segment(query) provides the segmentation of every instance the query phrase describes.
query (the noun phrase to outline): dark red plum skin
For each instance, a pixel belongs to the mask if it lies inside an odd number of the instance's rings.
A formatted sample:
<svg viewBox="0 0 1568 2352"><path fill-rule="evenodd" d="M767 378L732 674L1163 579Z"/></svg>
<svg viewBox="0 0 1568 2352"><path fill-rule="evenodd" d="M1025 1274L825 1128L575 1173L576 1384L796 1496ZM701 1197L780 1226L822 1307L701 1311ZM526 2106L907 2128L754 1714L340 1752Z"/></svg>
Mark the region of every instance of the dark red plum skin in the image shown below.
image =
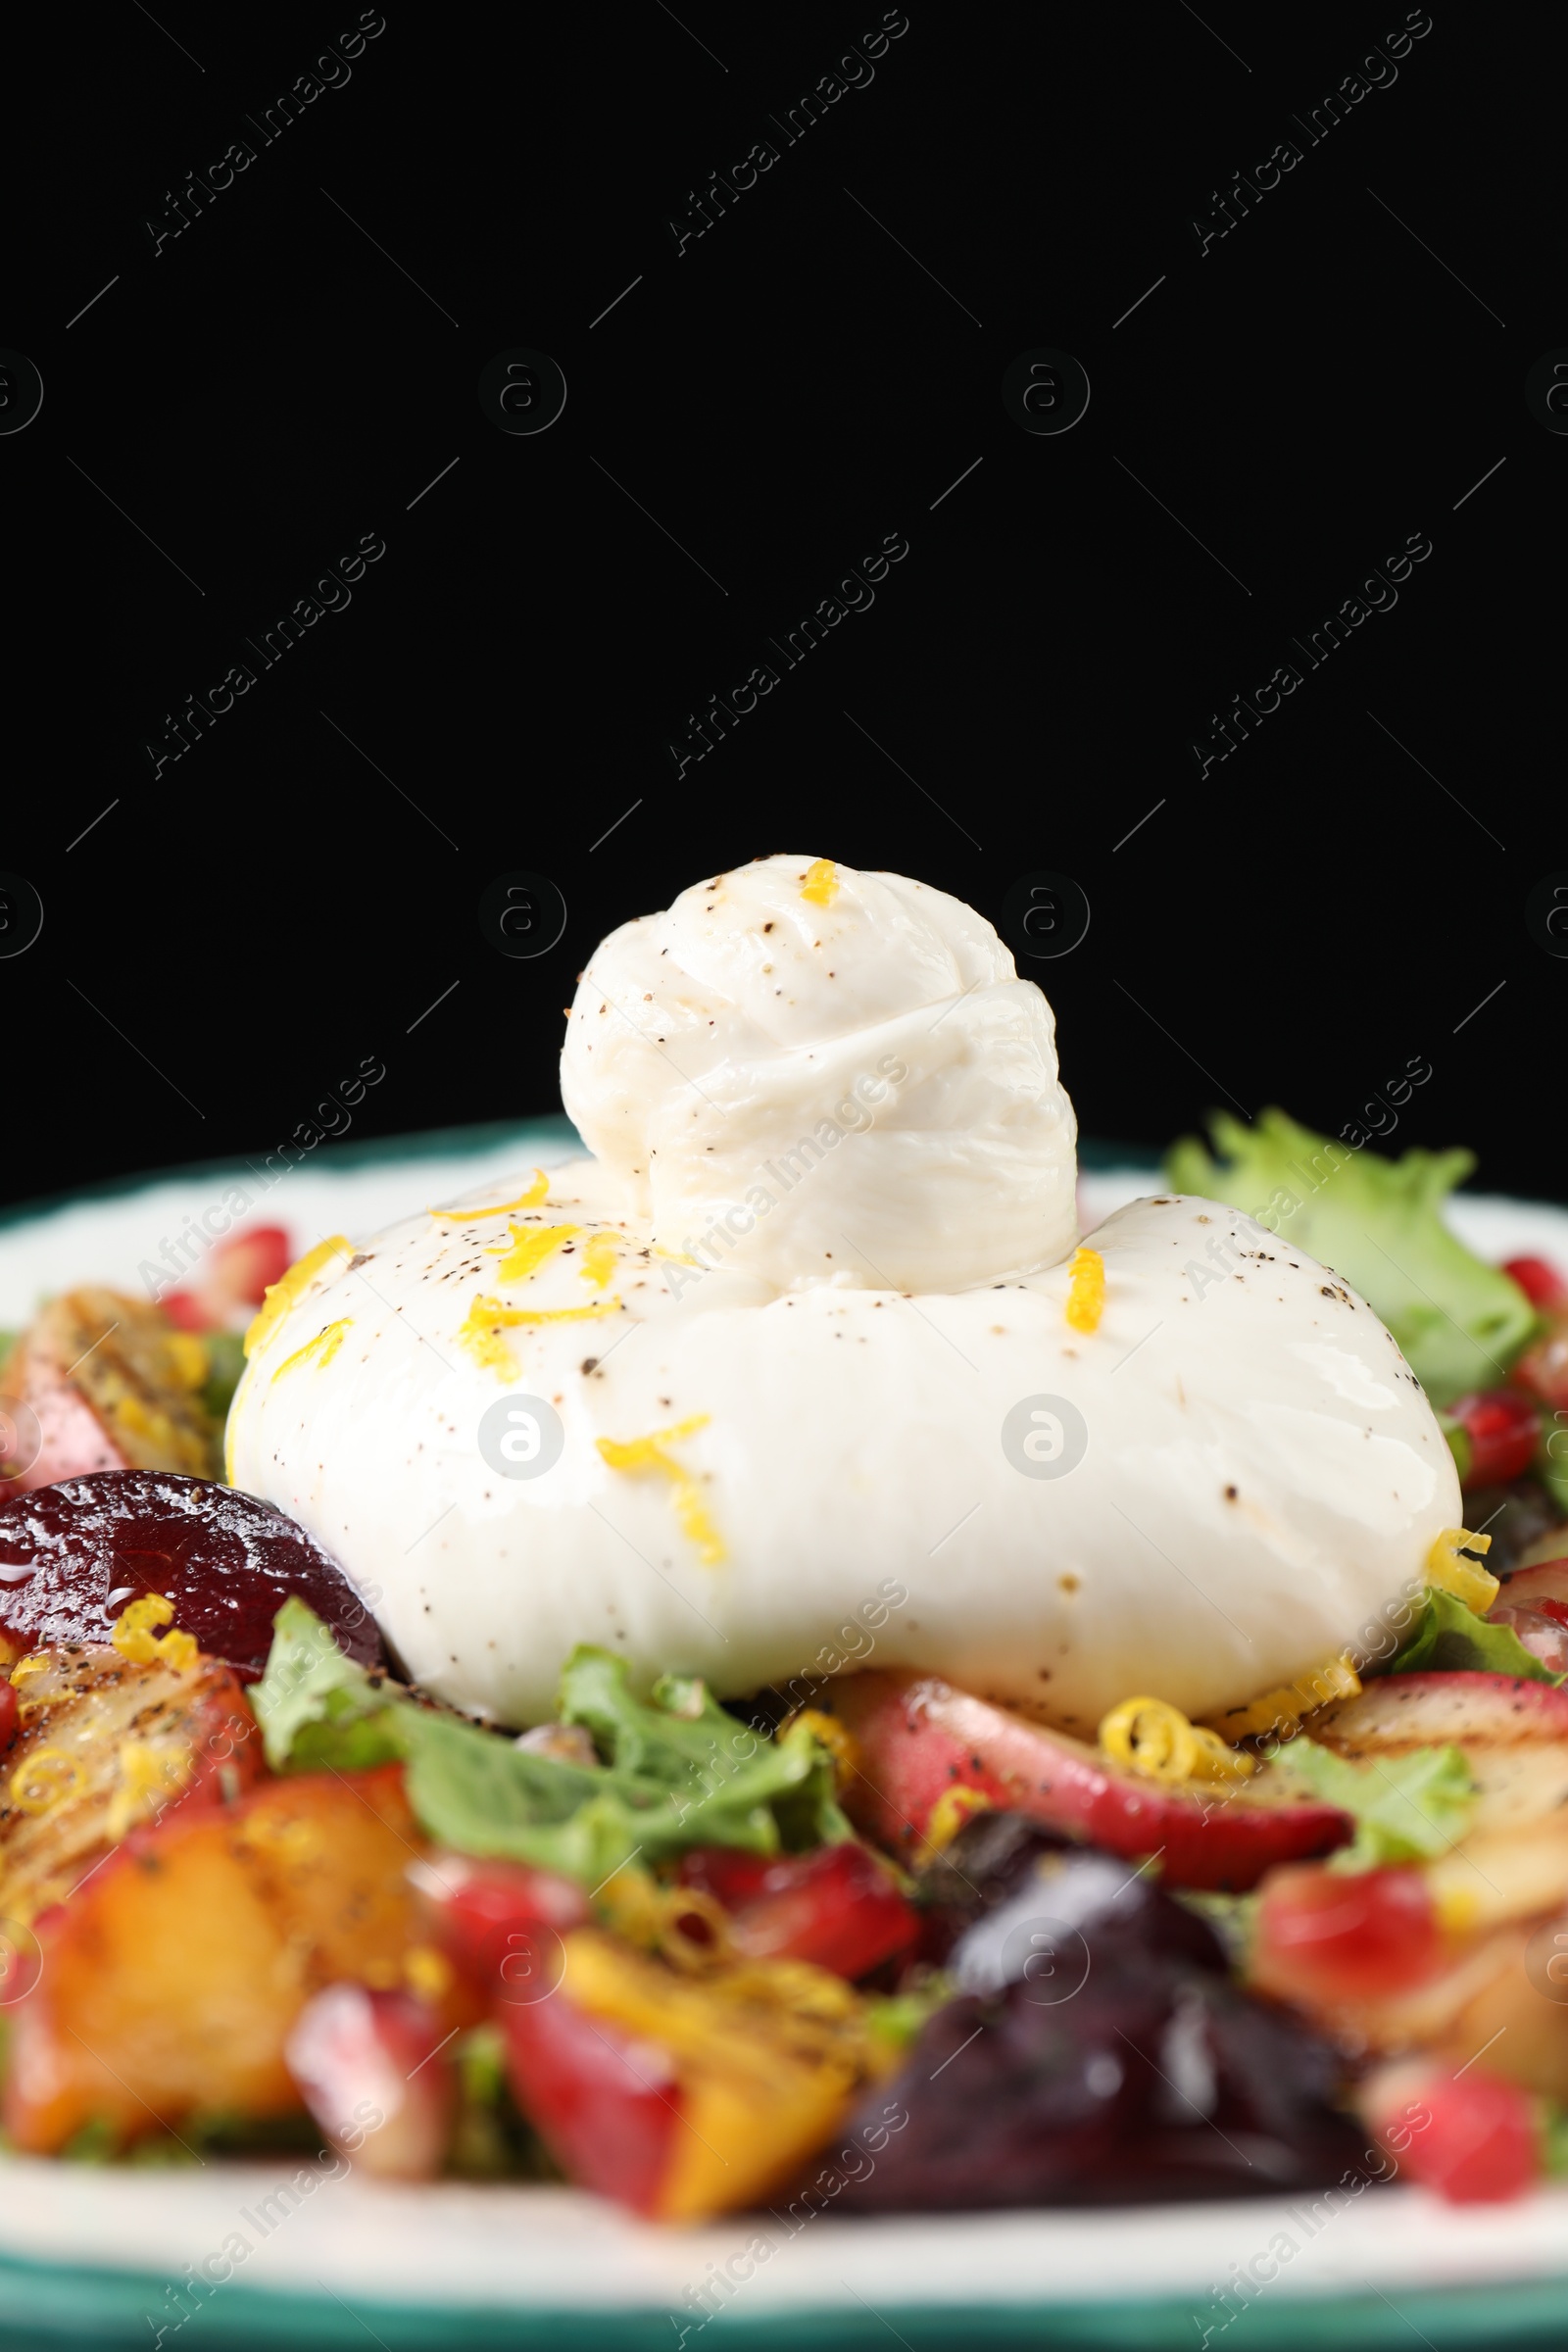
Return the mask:
<svg viewBox="0 0 1568 2352"><path fill-rule="evenodd" d="M1297 2019L1231 1983L1221 1943L1205 1921L1121 1858L1068 1842L1022 1814L977 1815L928 1873L919 1889L955 1997L928 2020L899 2074L871 2089L798 2193L833 2210L906 2211L1146 2203L1306 2189L1355 2176L1378 2179L1382 2162L1341 2107L1345 2070L1340 2055Z"/></svg>
<svg viewBox="0 0 1568 2352"><path fill-rule="evenodd" d="M173 1604L173 1625L190 1634L203 1651L229 1664L243 1681L257 1680L267 1663L275 1614L286 1598L298 1595L328 1625L347 1655L368 1667L386 1663L375 1621L339 1566L306 1531L277 1509L236 1489L172 1473L122 1469L69 1479L0 1502L0 1630L26 1648L109 1641L115 1620L130 1600L145 1592L160 1592Z"/></svg>

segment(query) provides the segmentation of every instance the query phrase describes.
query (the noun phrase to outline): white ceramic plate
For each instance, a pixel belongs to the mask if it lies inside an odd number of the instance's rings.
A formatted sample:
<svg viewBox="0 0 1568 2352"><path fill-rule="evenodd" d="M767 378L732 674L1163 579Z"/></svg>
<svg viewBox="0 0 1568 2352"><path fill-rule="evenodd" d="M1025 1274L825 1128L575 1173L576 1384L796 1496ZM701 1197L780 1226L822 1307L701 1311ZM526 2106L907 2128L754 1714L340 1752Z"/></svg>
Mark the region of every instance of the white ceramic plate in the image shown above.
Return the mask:
<svg viewBox="0 0 1568 2352"><path fill-rule="evenodd" d="M1173 2208L841 2221L826 2213L797 2228L768 2213L684 2234L641 2227L574 2190L449 2183L416 2190L295 2173L286 2162L147 2173L0 2158L0 2345L156 2345L188 2328L199 2346L383 2346L389 2352L655 2346L673 2352L711 2329L790 2352L907 2345L1241 2346L1561 2345L1568 2337L1568 2188L1496 2209L1454 2209L1397 2185L1353 2199L1259 2199ZM405 1212L496 1175L565 1156L571 1134L561 1120L336 1149L266 1189L252 1168L212 1166L109 1188L0 1221L0 1328L24 1322L42 1294L89 1279L139 1291L138 1269L238 1183L252 1196L247 1219L285 1224L299 1251L334 1231L359 1239ZM1470 1197L1453 1204L1455 1230L1492 1258L1538 1250L1568 1265L1568 1209ZM1082 1178L1086 1225L1154 1185L1152 1169L1107 1165ZM1242 2295L1234 2274L1249 2267L1274 2275Z"/></svg>

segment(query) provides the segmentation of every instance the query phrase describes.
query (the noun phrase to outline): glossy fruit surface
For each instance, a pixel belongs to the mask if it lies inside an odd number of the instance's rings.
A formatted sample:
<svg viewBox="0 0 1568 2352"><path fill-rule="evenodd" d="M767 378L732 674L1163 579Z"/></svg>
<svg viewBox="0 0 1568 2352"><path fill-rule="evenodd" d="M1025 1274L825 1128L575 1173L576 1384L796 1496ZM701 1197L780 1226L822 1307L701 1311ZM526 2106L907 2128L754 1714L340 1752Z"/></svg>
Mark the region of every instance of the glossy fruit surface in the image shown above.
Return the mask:
<svg viewBox="0 0 1568 2352"><path fill-rule="evenodd" d="M43 1958L35 1986L6 2013L11 2034L2 2119L12 2144L35 2153L57 2153L91 2121L123 2141L218 2109L254 2117L298 2112L301 2100L283 2057L288 2034L311 1996L339 1980L396 1984L420 1938L406 1871L421 1840L396 1765L353 1776L330 1773L261 1782L235 1806L177 1807L156 1826L137 1830L69 1897L35 1922ZM449 2028L472 2021L471 2007L448 2018Z"/></svg>
<svg viewBox="0 0 1568 2352"><path fill-rule="evenodd" d="M961 1823L963 1807L982 1803L1030 1815L1075 1838L1135 1861L1158 1852L1166 1882L1191 1887L1246 1889L1275 1863L1330 1851L1352 1835L1348 1816L1320 1800L1293 1795L1269 1802L1266 1777L1226 1789L1210 1785L1163 1783L1111 1760L1099 1748L957 1690L934 1676L868 1672L838 1680L824 1698L856 1740L862 1768L849 1783L844 1801L858 1827L902 1858L920 1864Z"/></svg>
<svg viewBox="0 0 1568 2352"><path fill-rule="evenodd" d="M1083 1847L1024 1851L1010 1869L989 1882L985 1906L965 1926L946 1957L946 1970L965 1992L996 1993L1014 1982L1032 1984L1040 2000L1073 1998L1073 1985L1093 1973L1174 1963L1222 1976L1227 1965L1219 1941L1205 1921L1167 1892L1153 1876L1127 1869L1124 1859ZM974 1847L959 1845L941 1877L966 1871Z"/></svg>
<svg viewBox="0 0 1568 2352"><path fill-rule="evenodd" d="M1554 1410L1568 1405L1568 1321L1559 1310L1555 1310L1545 1330L1523 1353L1513 1367L1511 1380Z"/></svg>
<svg viewBox="0 0 1568 2352"><path fill-rule="evenodd" d="M1346 1875L1311 1865L1285 1868L1270 1875L1262 1889L1252 1960L1252 1980L1270 1993L1316 2004L1374 1997L1417 1984L1442 1965L1443 1943L1428 1886L1419 1869L1396 1867Z"/></svg>
<svg viewBox="0 0 1568 2352"><path fill-rule="evenodd" d="M679 1883L710 1894L730 1915L732 1944L748 1958L807 1960L853 1981L913 1945L920 1926L914 1910L900 1892L887 1869L864 1846L851 1842L770 1859L749 1855L732 1848L694 1848L681 1860Z"/></svg>
<svg viewBox="0 0 1568 2352"><path fill-rule="evenodd" d="M1517 1389L1497 1389L1468 1394L1453 1400L1446 1409L1468 1438L1470 1458L1462 1483L1466 1489L1508 1482L1526 1473L1535 1457L1541 1438L1541 1417L1537 1405Z"/></svg>
<svg viewBox="0 0 1568 2352"><path fill-rule="evenodd" d="M233 1488L171 1473L118 1469L76 1478L0 1502L0 1629L20 1649L106 1641L125 1603L143 1593L160 1592L174 1605L173 1625L193 1636L202 1650L253 1680L266 1664L276 1610L295 1593L331 1627L343 1650L364 1664L377 1664L382 1656L376 1624L342 1572L312 1537L280 1511Z"/></svg>
<svg viewBox="0 0 1568 2352"><path fill-rule="evenodd" d="M661 2047L605 2018L588 2016L560 1996L497 2012L508 2047L509 2074L514 2096L563 2170L575 2182L647 2216L656 2212L669 2166L672 2137L680 2127L682 2095L674 2064Z"/></svg>
<svg viewBox="0 0 1568 2352"><path fill-rule="evenodd" d="M1554 1674L1568 1674L1568 1610L1561 1617L1555 1613L1563 1604L1551 1604L1546 1608L1516 1605L1503 1598L1488 1612L1488 1622L1511 1627L1524 1647Z"/></svg>
<svg viewBox="0 0 1568 2352"><path fill-rule="evenodd" d="M1311 1724L1312 1737L1335 1751L1353 1758L1393 1762L1421 1749L1453 1744L1461 1748L1475 1794L1465 1836L1568 1817L1568 1687L1486 1671L1437 1671L1375 1677L1357 1696L1324 1708ZM1502 1591L1506 1596L1519 1581L1514 1578Z"/></svg>
<svg viewBox="0 0 1568 2352"><path fill-rule="evenodd" d="M435 1936L474 1992L487 2002L519 2007L552 1995L562 1977L564 1933L588 1922L590 1911L587 1895L576 1883L545 1871L500 1859L478 1859L439 1851L411 1869L411 1878L422 1900Z"/></svg>
<svg viewBox="0 0 1568 2352"><path fill-rule="evenodd" d="M1514 1280L1538 1309L1548 1309L1554 1306L1568 1304L1568 1284L1553 1264L1540 1257L1524 1256L1506 1261L1502 1270Z"/></svg>
<svg viewBox="0 0 1568 2352"><path fill-rule="evenodd" d="M1282 2014L1249 1998L1220 1976L1169 1962L1095 1968L1071 1998L1043 1998L1058 1989L1051 1981L1018 1980L994 1996L960 1996L929 2020L898 2077L875 2087L839 2135L876 2152L835 2199L836 2209L947 2211L994 2206L1115 2204L1297 2190L1364 2171L1362 2134L1334 2107L1340 2065L1326 2044Z"/></svg>
<svg viewBox="0 0 1568 2352"><path fill-rule="evenodd" d="M1409 2060L1385 2069L1361 2087L1360 2103L1370 2125L1396 2156L1403 2175L1455 2203L1505 2202L1525 2192L1541 2176L1541 2157L1534 2100L1524 2089L1477 2067L1457 2072L1446 2066Z"/></svg>
<svg viewBox="0 0 1568 2352"><path fill-rule="evenodd" d="M1529 1607L1568 1627L1568 1558L1551 1560L1518 1570L1507 1579L1498 1597L1499 1604Z"/></svg>
<svg viewBox="0 0 1568 2352"><path fill-rule="evenodd" d="M451 2065L441 2049L450 2031L441 2013L409 1992L340 1981L312 1997L296 2020L285 2042L285 2059L294 2083L330 2142L376 2178L427 2180L439 2171L452 2131L456 2086Z"/></svg>
<svg viewBox="0 0 1568 2352"><path fill-rule="evenodd" d="M191 1283L164 1296L160 1302L165 1313L182 1329L203 1332L241 1326L262 1305L267 1289L280 1281L297 1252L286 1230L274 1225L258 1225L232 1235L216 1245L199 1263Z"/></svg>

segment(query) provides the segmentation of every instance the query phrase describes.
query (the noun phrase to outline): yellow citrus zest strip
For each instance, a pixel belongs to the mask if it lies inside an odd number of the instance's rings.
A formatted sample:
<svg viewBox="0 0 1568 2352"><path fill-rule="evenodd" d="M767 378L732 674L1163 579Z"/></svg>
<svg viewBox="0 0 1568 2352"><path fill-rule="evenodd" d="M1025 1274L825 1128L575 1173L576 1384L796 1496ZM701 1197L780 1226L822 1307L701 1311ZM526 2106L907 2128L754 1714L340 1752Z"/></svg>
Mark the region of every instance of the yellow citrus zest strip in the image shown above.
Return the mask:
<svg viewBox="0 0 1568 2352"><path fill-rule="evenodd" d="M596 1440L598 1451L611 1469L631 1474L649 1470L658 1471L671 1481L671 1500L680 1527L697 1547L700 1559L707 1565L718 1564L726 1557L725 1548L704 1505L698 1481L667 1452L666 1447L709 1425L711 1417L703 1412L642 1438L622 1443L602 1437Z"/></svg>
<svg viewBox="0 0 1568 2352"><path fill-rule="evenodd" d="M1480 1566L1459 1556L1464 1548L1484 1552L1490 1549L1493 1542L1491 1535L1470 1533L1462 1529L1445 1529L1433 1543L1426 1564L1427 1583L1449 1592L1480 1616L1491 1608L1501 1587L1498 1579Z"/></svg>
<svg viewBox="0 0 1568 2352"><path fill-rule="evenodd" d="M801 897L806 902L824 906L831 904L839 888L834 861L826 859L817 859L810 865L803 879Z"/></svg>
<svg viewBox="0 0 1568 2352"><path fill-rule="evenodd" d="M508 1315L509 1321L523 1325L541 1325L596 1319L616 1315L620 1310L620 1302L617 1298L591 1302L587 1305L548 1310L517 1310Z"/></svg>
<svg viewBox="0 0 1568 2352"><path fill-rule="evenodd" d="M583 1229L575 1225L537 1226L529 1228L512 1224L510 1243L489 1247L486 1253L498 1255L503 1261L497 1270L497 1279L504 1282L521 1281L531 1277L546 1260Z"/></svg>
<svg viewBox="0 0 1568 2352"><path fill-rule="evenodd" d="M294 1367L315 1357L318 1368L323 1368L333 1357L342 1344L343 1336L352 1324L352 1318L346 1317L330 1323L283 1360L272 1373L271 1381L273 1385Z"/></svg>
<svg viewBox="0 0 1568 2352"><path fill-rule="evenodd" d="M119 1842L135 1824L157 1809L156 1799L172 1794L188 1781L193 1767L189 1753L172 1746L157 1747L145 1741L129 1740L122 1742L116 1754L120 1777L106 1817L105 1832L110 1842Z"/></svg>
<svg viewBox="0 0 1568 2352"><path fill-rule="evenodd" d="M52 1653L46 1651L24 1656L12 1670L9 1678L12 1685L16 1686L25 1679L48 1669L53 1662Z"/></svg>
<svg viewBox="0 0 1568 2352"><path fill-rule="evenodd" d="M589 1242L583 1253L580 1277L602 1290L607 1287L615 1268L617 1256L617 1248L614 1236L608 1232L598 1232Z"/></svg>
<svg viewBox="0 0 1568 2352"><path fill-rule="evenodd" d="M111 1638L112 1645L131 1664L165 1664L176 1672L187 1671L199 1656L196 1641L187 1633L176 1629L156 1640L152 1628L170 1624L174 1614L172 1603L163 1594L147 1593L130 1602L116 1621Z"/></svg>
<svg viewBox="0 0 1568 2352"><path fill-rule="evenodd" d="M277 1284L267 1286L263 1304L246 1331L243 1347L247 1359L264 1346L334 1256L353 1257L355 1245L339 1234L320 1243L286 1271Z"/></svg>
<svg viewBox="0 0 1568 2352"><path fill-rule="evenodd" d="M11 1802L22 1811L34 1815L46 1813L73 1795L81 1786L85 1777L82 1765L59 1746L46 1746L38 1749L13 1772L9 1784Z"/></svg>
<svg viewBox="0 0 1568 2352"><path fill-rule="evenodd" d="M499 1335L501 1329L604 1318L621 1312L619 1299L596 1301L584 1306L550 1310L525 1310L508 1307L498 1297L482 1296L475 1298L456 1338L467 1348L481 1368L494 1370L503 1380L516 1376L517 1366L514 1351Z"/></svg>
<svg viewBox="0 0 1568 2352"><path fill-rule="evenodd" d="M1100 1252L1090 1248L1080 1247L1075 1251L1070 1270L1070 1283L1065 1307L1065 1319L1071 1328L1086 1335L1096 1332L1102 1319L1105 1296L1104 1263Z"/></svg>
<svg viewBox="0 0 1568 2352"><path fill-rule="evenodd" d="M522 1320L519 1311L507 1309L498 1298L480 1296L475 1298L457 1335L459 1343L466 1347L480 1368L495 1371L503 1381L514 1377L517 1370L515 1355L500 1335L500 1327L516 1324Z"/></svg>
<svg viewBox="0 0 1568 2352"><path fill-rule="evenodd" d="M951 1843L966 1820L976 1814L993 1808L993 1799L977 1788L956 1783L942 1791L929 1812L925 1834L925 1845L938 1853Z"/></svg>
<svg viewBox="0 0 1568 2352"><path fill-rule="evenodd" d="M1162 1700L1145 1695L1126 1699L1104 1717L1099 1728L1100 1745L1115 1761L1152 1779L1172 1784L1190 1781L1223 1782L1247 1777L1255 1770L1255 1758L1232 1749L1213 1732L1192 1724L1180 1710Z"/></svg>
<svg viewBox="0 0 1568 2352"><path fill-rule="evenodd" d="M805 1725L833 1757L836 1784L842 1789L859 1771L861 1753L859 1743L848 1727L837 1718L818 1709L807 1707L792 1715L786 1728Z"/></svg>
<svg viewBox="0 0 1568 2352"><path fill-rule="evenodd" d="M514 1319L520 1324L537 1325L601 1318L617 1314L620 1310L620 1301L616 1299L590 1302L580 1306L549 1310L518 1311Z"/></svg>
<svg viewBox="0 0 1568 2352"><path fill-rule="evenodd" d="M1333 1700L1356 1696L1362 1687L1348 1652L1329 1659L1289 1686L1278 1687L1242 1707L1231 1709L1214 1718L1210 1727L1223 1740L1274 1735L1283 1740L1293 1737L1304 1717Z"/></svg>
<svg viewBox="0 0 1568 2352"><path fill-rule="evenodd" d="M428 1207L425 1213L439 1220L463 1223L542 1205L548 1198L549 1180L546 1170L535 1169L533 1182L523 1194L516 1199L506 1202L463 1209L444 1207Z"/></svg>

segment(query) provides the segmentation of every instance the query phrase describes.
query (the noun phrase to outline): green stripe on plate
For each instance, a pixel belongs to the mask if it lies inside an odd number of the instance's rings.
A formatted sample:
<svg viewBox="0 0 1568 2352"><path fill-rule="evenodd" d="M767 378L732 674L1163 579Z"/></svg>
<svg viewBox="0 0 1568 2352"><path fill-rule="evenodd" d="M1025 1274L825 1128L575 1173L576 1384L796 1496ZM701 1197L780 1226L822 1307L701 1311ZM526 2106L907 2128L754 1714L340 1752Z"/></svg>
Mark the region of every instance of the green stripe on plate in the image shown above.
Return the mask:
<svg viewBox="0 0 1568 2352"><path fill-rule="evenodd" d="M1200 2340L1228 2339L1225 2352L1402 2352L1422 2340L1442 2352L1474 2352L1479 2345L1557 2352L1568 2337L1568 2278L1401 2291L1398 2304L1376 2294L1259 2298L1206 2339L1191 2298L1054 2305L983 2304L788 2309L749 2315L741 2302L709 2324L755 2352L883 2352L891 2339L922 2352L981 2346L1059 2348L1059 2352L1192 2352ZM706 2330L694 2321L684 2338L668 2308L582 2310L473 2305L422 2306L262 2290L231 2282L216 2288L197 2306L185 2295L189 2341L209 2352L332 2352L378 2342L385 2352L674 2352ZM159 2328L183 2332L166 2277L30 2264L0 2256L0 2346L9 2351L150 2352Z"/></svg>

